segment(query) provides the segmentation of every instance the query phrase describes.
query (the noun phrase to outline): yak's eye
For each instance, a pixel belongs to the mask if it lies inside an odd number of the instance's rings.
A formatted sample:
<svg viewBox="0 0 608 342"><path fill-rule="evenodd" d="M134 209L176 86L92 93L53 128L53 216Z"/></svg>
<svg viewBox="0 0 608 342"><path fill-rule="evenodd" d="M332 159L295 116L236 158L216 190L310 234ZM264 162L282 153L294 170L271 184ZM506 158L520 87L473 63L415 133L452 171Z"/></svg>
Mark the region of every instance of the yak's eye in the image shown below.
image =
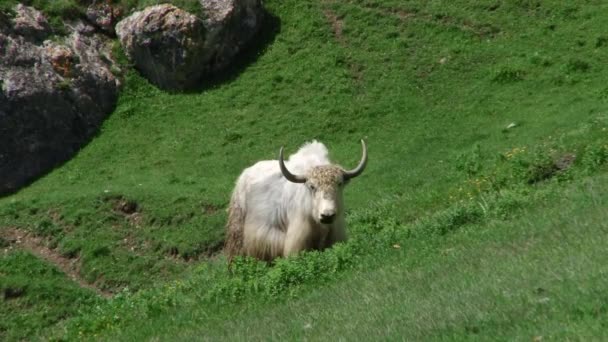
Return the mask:
<svg viewBox="0 0 608 342"><path fill-rule="evenodd" d="M308 187L311 191L315 191L316 189L316 188L312 183L311 185L309 182Z"/></svg>

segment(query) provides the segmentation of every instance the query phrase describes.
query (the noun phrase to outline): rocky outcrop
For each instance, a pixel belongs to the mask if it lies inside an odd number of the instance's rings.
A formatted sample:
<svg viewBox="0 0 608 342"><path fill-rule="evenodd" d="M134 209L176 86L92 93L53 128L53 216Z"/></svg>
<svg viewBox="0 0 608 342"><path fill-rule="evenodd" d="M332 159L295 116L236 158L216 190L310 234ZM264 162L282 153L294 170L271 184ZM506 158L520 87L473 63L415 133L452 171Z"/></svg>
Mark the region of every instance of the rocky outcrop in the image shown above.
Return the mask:
<svg viewBox="0 0 608 342"><path fill-rule="evenodd" d="M16 16L12 20L14 33L32 39L40 40L46 38L50 32L50 26L46 18L38 11L33 8L18 4L15 9Z"/></svg>
<svg viewBox="0 0 608 342"><path fill-rule="evenodd" d="M94 28L80 22L69 26L69 36L44 41L51 33L48 23L41 13L32 8L19 5L15 8L16 16L0 25L0 194L12 192L71 157L96 133L102 121L114 109L118 92L118 81L111 72L112 62L109 46L103 36L94 33Z"/></svg>
<svg viewBox="0 0 608 342"><path fill-rule="evenodd" d="M203 0L201 3L205 16L204 23L207 31L206 44L207 50L213 52L208 64L209 72L215 72L220 71L229 65L238 52L248 45L260 29L264 18L264 10L259 0Z"/></svg>
<svg viewBox="0 0 608 342"><path fill-rule="evenodd" d="M149 7L142 11L135 13L119 22L116 27L116 32L126 53L145 77L161 88L169 90L182 90L195 87L201 83L203 77L207 74L220 71L229 65L237 54L250 42L260 28L264 14L260 0L201 0L201 5L204 18L199 18L172 5L166 4Z"/></svg>
<svg viewBox="0 0 608 342"><path fill-rule="evenodd" d="M114 6L109 2L94 2L88 6L86 10L86 17L88 21L97 27L101 30L113 36L116 34L114 28L117 21L121 14L120 8Z"/></svg>
<svg viewBox="0 0 608 342"><path fill-rule="evenodd" d="M116 27L117 34L126 53L134 62L139 71L154 84L165 89L186 89L192 87L202 75L202 65L204 53L205 30L202 21L195 16L172 5L165 4L150 7L140 12L137 12L118 23Z"/></svg>

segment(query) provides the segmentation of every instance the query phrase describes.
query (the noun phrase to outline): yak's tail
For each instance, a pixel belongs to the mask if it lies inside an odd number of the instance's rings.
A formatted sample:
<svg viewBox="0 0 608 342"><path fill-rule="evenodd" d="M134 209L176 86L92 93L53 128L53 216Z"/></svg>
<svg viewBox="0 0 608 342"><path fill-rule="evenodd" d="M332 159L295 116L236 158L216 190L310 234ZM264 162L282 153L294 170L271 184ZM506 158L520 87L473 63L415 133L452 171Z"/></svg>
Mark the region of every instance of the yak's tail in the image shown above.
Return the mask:
<svg viewBox="0 0 608 342"><path fill-rule="evenodd" d="M238 193L238 189L236 189L232 196L228 210L228 220L226 226L226 238L224 248L224 250L228 258L228 269L231 270L232 261L234 257L242 253L243 243L243 235L245 219L245 207L244 209L245 202Z"/></svg>

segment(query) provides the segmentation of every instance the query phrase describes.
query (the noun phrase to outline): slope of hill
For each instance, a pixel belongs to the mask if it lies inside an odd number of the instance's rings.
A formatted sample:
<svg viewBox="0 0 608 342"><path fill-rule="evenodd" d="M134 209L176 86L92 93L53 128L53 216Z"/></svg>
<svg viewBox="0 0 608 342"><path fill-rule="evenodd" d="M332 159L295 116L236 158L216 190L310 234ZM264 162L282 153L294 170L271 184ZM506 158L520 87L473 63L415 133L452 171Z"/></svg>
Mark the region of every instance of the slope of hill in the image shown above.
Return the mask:
<svg viewBox="0 0 608 342"><path fill-rule="evenodd" d="M597 2L571 4L558 1L397 1L387 0L313 1L269 0L264 3L275 18L262 35L260 47L251 51L227 78L214 80L197 92L173 95L157 90L132 71L128 73L117 109L105 123L99 136L71 161L15 195L0 199L0 226L28 232L72 262L81 280L103 291L121 294L109 301L67 280L51 265L20 250L15 241L2 240L6 250L0 260L1 285L7 302L0 309L0 335L16 339L37 334L120 336L124 339L180 334L189 338L234 336L276 339L371 334L388 337L462 337L464 333L533 338L535 323L544 336L599 336L605 304L592 294L604 291L599 241L606 227L602 207L608 144L608 67L608 34L603 25L608 6ZM244 259L234 276L226 273L223 257L215 257L223 238L224 211L233 183L242 169L257 160L275 158L281 144L291 151L307 140L317 138L328 144L333 158L344 166L358 162L360 137L366 137L370 150L370 166L345 190L352 241L324 253L312 253L268 267ZM572 330L554 330L564 320L571 322ZM20 294L7 299L7 288ZM73 302L57 311L56 303Z"/></svg>

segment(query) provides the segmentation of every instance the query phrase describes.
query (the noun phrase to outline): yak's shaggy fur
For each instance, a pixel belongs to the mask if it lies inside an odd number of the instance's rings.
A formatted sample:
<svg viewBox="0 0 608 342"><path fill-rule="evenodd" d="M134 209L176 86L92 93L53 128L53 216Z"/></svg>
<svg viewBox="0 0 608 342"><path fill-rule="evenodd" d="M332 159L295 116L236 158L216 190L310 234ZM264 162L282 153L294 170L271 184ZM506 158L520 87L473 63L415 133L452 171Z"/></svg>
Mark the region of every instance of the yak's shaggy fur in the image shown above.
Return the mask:
<svg viewBox="0 0 608 342"><path fill-rule="evenodd" d="M229 213L228 220L226 227L226 234L227 234L224 248L228 255L228 260L229 266L231 263L234 256L240 254L242 249L243 243L243 228L245 216L243 209L239 207L231 200L231 204L228 210Z"/></svg>
<svg viewBox="0 0 608 342"><path fill-rule="evenodd" d="M303 250L328 248L337 242L346 240L346 236L342 190L346 179L344 169L330 162L327 148L321 142L313 141L301 147L295 154L291 155L285 165L292 173L306 176L306 183L295 183L285 179L277 160L259 162L244 170L238 179L231 198L226 229L226 240L225 249L230 264L234 256L245 255L269 261L275 258L297 253ZM323 220L327 213L331 214L331 221Z"/></svg>

